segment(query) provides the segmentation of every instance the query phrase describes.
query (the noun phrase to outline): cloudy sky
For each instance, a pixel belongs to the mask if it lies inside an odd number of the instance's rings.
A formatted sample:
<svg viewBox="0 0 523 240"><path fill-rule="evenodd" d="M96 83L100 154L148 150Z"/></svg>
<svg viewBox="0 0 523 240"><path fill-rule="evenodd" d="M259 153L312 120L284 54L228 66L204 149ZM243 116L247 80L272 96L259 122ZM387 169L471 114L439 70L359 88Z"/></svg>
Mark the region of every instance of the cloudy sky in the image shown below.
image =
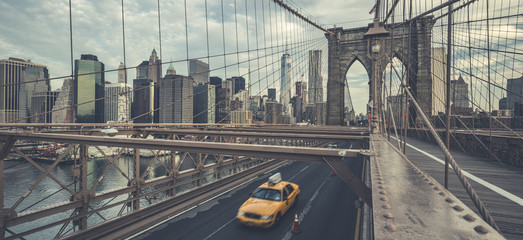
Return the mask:
<svg viewBox="0 0 523 240"><path fill-rule="evenodd" d="M225 74L224 61L229 65L241 61L259 58L264 60L227 67L227 77L246 73L251 68L251 94L255 94L269 86L278 88L279 84L272 82L274 77L258 78L258 71L252 70L259 68L262 76L279 68L279 51L267 58L260 58L269 52L260 51L247 54L233 54L226 57L220 56L224 51L222 38L225 31L225 53L233 52L256 48L254 30L257 25L261 33L264 22L255 23L254 0L223 0L223 20L221 0L207 0L207 20L206 22L205 0L188 0L187 5L188 52L186 47L185 16L184 0L160 0L161 9L162 61L175 61L174 65L179 74L187 74L187 63L181 60L192 58L219 55L209 59L211 69L217 69L210 74L217 75L223 78ZM47 65L52 78L71 75L69 29L69 9L67 0L1 0L0 8L0 60L12 57L28 59L35 63ZM73 40L73 58L79 60L80 54L89 53L96 55L105 65L106 70L118 68L119 63L124 61L122 41L121 0L73 0L72 4ZM157 0L124 0L127 67L134 67L148 59L153 47L159 52ZM330 27L334 25L346 28L366 26L372 19L368 13L374 4L373 0L294 0L286 3L300 6L300 10L311 15L320 23ZM307 38L317 39L305 47L324 50L324 64L327 56L326 41L322 32L285 18L286 25L272 21L264 23L268 32L272 26L272 31L283 38L285 33L284 26L296 33L294 41L298 42ZM356 112L363 112L368 98L368 77L361 65L357 62L349 71L347 75ZM299 47L294 50L293 62L297 65L307 63L306 51ZM274 11L264 13L269 20L268 14L275 14L275 4L271 1L267 0L264 9ZM307 73L297 69L295 80L306 80ZM106 73L106 81L117 82L116 73ZM61 88L62 80L52 80L52 89ZM259 20L262 1L256 1L258 9L256 13ZM130 82L135 76L135 69L130 69L128 74ZM238 22L239 47L236 44L236 18ZM250 46L246 46L245 36L250 36ZM273 46L282 44L273 39ZM263 67L272 61L277 64ZM209 32L209 42L207 40L206 26ZM247 20L245 10L245 2L247 2ZM248 21L249 30L247 35L246 20ZM326 80L327 74L326 67L323 74ZM263 48L261 39L258 48ZM209 52L207 52L207 41L209 44ZM237 14L235 19L235 1ZM278 78L280 73L273 74ZM275 50L284 51L280 48Z"/></svg>

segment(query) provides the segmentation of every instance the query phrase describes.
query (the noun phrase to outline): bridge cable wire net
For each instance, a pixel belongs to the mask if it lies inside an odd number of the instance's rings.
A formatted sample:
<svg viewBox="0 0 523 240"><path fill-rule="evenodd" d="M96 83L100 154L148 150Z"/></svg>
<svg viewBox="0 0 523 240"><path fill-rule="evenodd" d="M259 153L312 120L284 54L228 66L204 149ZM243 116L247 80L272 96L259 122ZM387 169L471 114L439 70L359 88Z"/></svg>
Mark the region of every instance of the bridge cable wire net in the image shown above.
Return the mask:
<svg viewBox="0 0 523 240"><path fill-rule="evenodd" d="M258 92L253 95L258 96L272 86L282 79L276 77L269 84L268 77L273 76L282 70L277 67L278 63L274 58L275 56L277 60L279 55L288 51L294 52L290 56L299 56L291 66L289 86L295 86L295 83L304 80L299 76L304 76L307 69L307 52L311 49L319 49L326 53L326 43L322 37L312 39L310 32L313 30L295 15L288 14L282 9L276 16L277 7L275 3L274 9L275 21L277 27L287 30L293 28L293 31L285 31L281 32L277 29L272 30L272 24L270 24L271 32L271 38L276 34L276 46L272 41L271 54L259 55L260 51L268 51L267 47L262 48L250 49L250 41L247 42L247 51L240 51L237 43L237 52L226 52L225 47L225 38L223 38L223 54L207 55L208 61L213 58L223 57L224 61L223 66L211 69L207 72L198 73L194 76L202 75L222 70L226 72L227 68L233 67L237 64L237 71L240 72L240 64L248 64L248 71L243 74L238 74L238 77L247 77L251 78L254 73L258 72L258 76L263 68L268 72L271 68L273 73L262 78L258 77L257 81L249 83L249 89L254 88L258 84ZM174 80L167 80L153 85L141 87L136 87L131 90L123 91L107 96L100 97L89 101L81 102L16 119L12 119L10 123L20 123L39 116L75 108L80 106L94 103L98 101L108 100L123 95L127 95L127 102L137 92L165 85ZM189 97L190 96L155 108L126 120L125 122L129 123L133 120L154 113L154 112L172 105ZM238 59L246 54L247 58L230 65L226 63L226 57L236 55ZM185 59L176 60L174 61L162 62L161 65L186 62L192 59L203 59L204 57L189 58L188 51ZM64 79L66 77L55 77L53 78L41 79L26 81L25 83L36 84L40 82ZM123 69L113 69L100 72L92 72L75 75L77 76L88 76L94 74L106 73L118 71ZM291 98L292 91L285 93L281 93L279 88L277 88L277 94ZM271 63L260 67L260 59L267 61L268 57L271 57ZM257 69L251 71L251 62L256 62L258 67ZM23 83L9 83L1 86L12 87ZM125 71L139 68L137 67L124 67ZM246 31L249 31L248 18L246 18ZM189 41L186 37L186 49L189 49ZM122 23L124 20L123 2L122 3ZM250 57L255 50L257 54L255 58ZM219 122L227 121L226 117L216 121ZM213 106L209 106L208 110L215 108L218 103ZM194 93L194 95L206 93L202 91ZM158 19L160 19L160 6L158 9ZM265 79L265 88L260 87ZM222 36L226 36L224 30L222 27ZM256 42L261 38L256 34ZM195 115L205 114L205 110ZM245 8L247 15L250 9ZM123 42L125 48L125 33ZM245 34L248 40L250 34ZM125 24L122 25L124 29L123 34L125 31ZM222 87L220 83L215 87ZM309 31L308 37L304 34ZM324 55L324 62L326 62L326 56ZM256 22L256 27L261 23ZM207 44L209 44L209 40L207 36ZM263 43L266 44L265 38ZM271 7L267 7L271 11Z"/></svg>
<svg viewBox="0 0 523 240"><path fill-rule="evenodd" d="M317 29L320 25L310 26L313 22L298 11L289 12L289 7L282 7L282 2L246 1L235 0L233 9L224 3L233 1L220 1L217 19L209 17L210 2L204 1L205 8L200 8L187 1L183 1L185 46L185 57L169 61L164 61L164 56L173 52L171 48L172 35L166 32L162 25L171 16L166 9L167 5L158 0L156 6L160 60L156 68L172 64L183 70L182 64L186 63L189 69L189 61L193 59L206 59L210 70L192 75L216 74L224 76L224 80L234 75L248 79L247 90L259 97L272 87L277 89L276 94L289 99L297 82L303 82L308 70L308 54L310 50L321 50L327 53L327 45L322 31ZM9 207L25 219L7 229L6 239L30 236L42 230L54 229L53 237L63 237L110 219L121 217L133 211L170 197L169 193L194 182L180 178L180 182L175 185L158 185L154 188L146 187L128 194L106 197L100 196L99 204L87 206L87 209L75 208L60 213L61 219L57 221L43 222L34 228L24 227L28 215L42 211L52 201L56 202L82 199L78 193L95 192L104 181L104 177L111 171L116 171L122 180L133 186L141 181L154 181L155 176L150 169L158 167L167 175L179 172L182 163L190 161L195 168L212 155L182 153L179 160L175 165L174 154L172 160L161 157L165 154L159 150L150 150L152 159L143 170L137 162L122 164L117 160L124 155L128 155L130 149L120 148L115 155L110 154L107 149L94 146L104 160L103 164L82 172L87 165L87 158L91 158L89 148L80 144L70 144L62 153L58 154L58 160L46 169L32 160L30 156L17 147L13 149L24 159L29 162L43 174L40 179L51 178L60 188L37 200L28 201L32 190L41 187L41 181L34 182L30 190ZM131 88L127 81L128 71L139 70L140 65L128 67L129 49L136 48L135 41L125 41L136 33L129 32L129 26L133 24L126 17L126 6L122 0L118 7L121 12L122 34L123 68L119 68L76 74L74 68L73 53L78 51L73 48L74 37L74 4L69 1L69 10L71 75L48 78L39 78L21 83L3 83L0 87L9 88L59 81L70 78L73 83L75 78L124 71L125 83L125 90L86 101L74 103L71 98L66 105L8 119L8 123L18 124L22 127L38 117L65 111L74 117L67 119L72 123L79 123L74 116L76 107L107 101L122 96L127 96L125 106L130 109L133 105L131 100L139 92L151 92L155 88L161 88L173 83L175 79L166 79L150 85ZM205 32L199 35L207 36L202 46L207 52L198 51L197 43L191 40L193 23L186 20L189 9L192 14L200 14L205 21ZM188 96L157 106L145 112L124 118L121 122L132 126L133 121L187 100L198 94L208 94L203 91L192 93ZM52 172L66 156L73 158L73 176L72 181L56 178ZM293 58L288 77L288 91L282 91L276 84L282 81L280 58L286 52ZM191 116L191 120L215 108L229 100L223 99ZM251 164L266 161L260 158L250 161L235 158L237 163ZM210 181L216 174L207 173L199 178L204 182ZM223 116L215 122L230 124L230 116ZM242 166L231 165L223 168L220 172L232 171ZM90 186L85 185L85 178L99 176ZM214 26L221 25L221 32L210 32L210 23ZM234 17L232 21L224 12L234 10ZM136 147L134 154L135 160L139 159L140 149ZM44 120L51 129L55 122ZM204 14L198 13L197 9L206 9ZM323 57L323 62L327 63L326 53ZM223 88L223 83L215 86ZM59 122L54 126L60 126L63 122ZM136 134L136 138L145 137ZM276 119L281 119L282 112Z"/></svg>
<svg viewBox="0 0 523 240"><path fill-rule="evenodd" d="M516 130L521 128L522 119L518 114L518 105L510 106L502 106L501 102L507 95L517 99L523 97L517 88L510 88L508 81L521 81L521 66L523 61L521 57L520 35L518 25L520 6L520 1L472 1L424 1L409 2L401 1L381 1L380 15L386 19L390 31L410 31L420 27L420 16L428 12L424 17L432 18L431 56L432 104L428 109L422 109L419 103L418 82L409 80L409 75L418 78L417 68L409 63L418 61L420 55L415 47L407 53L388 48L384 54L387 60L382 64L386 65L383 75L382 98L385 98L380 107L387 117L383 116L382 125L391 124L390 118L393 118L395 132L399 129L415 128L417 135L431 135L438 143L484 219L499 232L500 230L475 192L444 144L434 130L435 126L446 127L445 114L441 114L448 106L451 110L451 116L454 121L450 127L461 127L466 129L482 147L487 155L501 164L517 164L518 160L510 156L498 155L492 149L492 139L495 135L512 137L523 140L521 133ZM459 132L451 130L449 136L463 152L470 152L470 147L460 144ZM448 29L449 5L453 5L452 14L450 46L447 42L449 33ZM452 60L447 67L447 47L450 47ZM450 92L444 89L447 83L446 76L450 76ZM396 139L401 139L406 143L406 134L399 136L396 132ZM512 112L512 122L507 122L506 114ZM409 46L410 42L403 37L403 46ZM404 16L402 20L395 20L394 15ZM487 134L480 128L488 128L487 138L483 137ZM414 11L413 15L406 16L406 11ZM478 123L477 118L488 120L487 124L483 121ZM501 109L494 111L499 101ZM450 107L446 102L447 96L451 101ZM390 135L391 127L385 127Z"/></svg>

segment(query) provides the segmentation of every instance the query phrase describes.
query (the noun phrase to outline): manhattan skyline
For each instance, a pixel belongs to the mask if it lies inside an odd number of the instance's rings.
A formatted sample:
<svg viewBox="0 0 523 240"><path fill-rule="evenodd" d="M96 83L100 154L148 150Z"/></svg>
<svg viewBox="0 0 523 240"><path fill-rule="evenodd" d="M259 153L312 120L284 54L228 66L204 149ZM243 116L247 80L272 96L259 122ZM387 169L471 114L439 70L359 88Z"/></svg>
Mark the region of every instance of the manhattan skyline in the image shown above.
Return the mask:
<svg viewBox="0 0 523 240"><path fill-rule="evenodd" d="M71 75L69 31L69 10L67 1L53 2L44 2L27 0L21 1L8 0L0 2L0 8L4 14L0 18L4 22L9 22L0 27L4 34L0 38L0 59L12 57L29 59L33 62L48 66L52 78ZM110 1L95 3L88 1L72 1L73 43L73 59L79 59L81 54L94 54L106 65L106 70L117 69L123 60L121 6L120 1ZM157 1L125 2L126 64L128 68L136 67L149 56L152 49L159 51L157 7ZM166 63L173 59L175 68L179 74L188 75L187 63L179 60L186 59L186 49L183 1L160 1L161 6L162 54L162 62ZM369 23L372 15L366 14L373 4L372 0L365 4L357 1L329 1L341 8L321 7L325 1L306 1L295 2L307 13L311 14L322 24L341 26L345 28L365 26ZM199 58L207 62L204 0L187 2L189 38L189 58ZM223 54L221 21L221 2L208 1L208 10L209 38L218 40L210 42L210 55ZM368 94L367 85L368 78L362 66L355 65L349 72L349 82L354 82L353 95ZM250 69L248 64L227 67L227 77L224 70L213 71L210 75L226 78L243 74L249 80L249 70L257 69L257 63L251 60ZM226 28L226 36L233 35L235 22L233 0L225 0L224 5L224 21ZM250 49L254 49L255 43L252 36L255 27L252 3L248 2L249 17ZM245 6L240 0L237 7L237 18L239 23L245 25ZM226 52L235 52L235 38L225 37ZM210 59L210 70L224 66L223 59ZM106 81L117 82L117 71L106 73ZM62 86L62 80L51 81L51 89L56 90ZM240 38L246 34L246 26L240 26L238 30ZM129 83L134 77L135 69L130 69L127 74ZM227 56L227 66L236 61L237 56ZM240 61L247 60L250 56L239 54ZM239 45L240 51L247 48L245 41ZM324 35L318 30L314 32L320 39ZM254 50L249 58L255 59L257 54ZM351 18L346 17L347 12L351 12ZM326 85L327 71L324 71ZM259 32L263 26L259 22ZM253 73L253 79L259 77ZM274 2L269 5L274 9ZM35 21L31 19L40 19L43 21ZM303 80L298 78L294 82ZM258 89L251 93L256 94Z"/></svg>

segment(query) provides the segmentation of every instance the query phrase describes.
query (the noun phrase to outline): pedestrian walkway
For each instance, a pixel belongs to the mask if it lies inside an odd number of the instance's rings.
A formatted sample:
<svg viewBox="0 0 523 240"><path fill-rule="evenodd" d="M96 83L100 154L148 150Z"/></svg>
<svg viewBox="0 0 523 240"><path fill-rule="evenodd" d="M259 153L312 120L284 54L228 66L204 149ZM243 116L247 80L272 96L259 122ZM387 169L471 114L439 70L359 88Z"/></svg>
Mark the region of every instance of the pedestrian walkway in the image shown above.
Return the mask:
<svg viewBox="0 0 523 240"><path fill-rule="evenodd" d="M469 174L465 174L482 200L501 230L503 235L508 239L523 239L523 168L507 165L501 165L497 162L456 151L451 151L453 156L462 169ZM412 138L407 138L407 157L420 168L429 174L440 183L444 185L444 164L445 158L443 153L438 146ZM476 210L476 208L452 169L449 169L449 190L470 208Z"/></svg>

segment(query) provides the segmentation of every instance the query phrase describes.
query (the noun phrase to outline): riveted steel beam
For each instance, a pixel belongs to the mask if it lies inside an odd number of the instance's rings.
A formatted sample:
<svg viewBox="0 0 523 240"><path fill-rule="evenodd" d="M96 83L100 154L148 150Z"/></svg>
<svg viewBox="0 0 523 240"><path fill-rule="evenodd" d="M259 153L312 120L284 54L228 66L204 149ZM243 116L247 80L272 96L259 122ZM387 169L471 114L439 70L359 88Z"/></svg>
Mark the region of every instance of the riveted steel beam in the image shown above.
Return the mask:
<svg viewBox="0 0 523 240"><path fill-rule="evenodd" d="M282 159L298 160L318 162L323 162L322 157L335 157L339 156L352 157L358 156L360 150L350 149L338 149L310 148L281 146L259 145L237 144L232 143L226 144L222 143L183 141L173 141L167 140L145 139L117 138L94 136L68 135L58 134L24 133L4 132L0 132L0 136L11 136L17 139L21 139L37 141L48 141L63 142L104 146L121 147L134 148L139 145L142 148L160 150L172 150L185 152L235 155L257 157L268 157Z"/></svg>
<svg viewBox="0 0 523 240"><path fill-rule="evenodd" d="M368 206L372 208L372 194L371 189L366 186L350 169L342 160L341 158L326 157L324 159L325 161L343 180Z"/></svg>

